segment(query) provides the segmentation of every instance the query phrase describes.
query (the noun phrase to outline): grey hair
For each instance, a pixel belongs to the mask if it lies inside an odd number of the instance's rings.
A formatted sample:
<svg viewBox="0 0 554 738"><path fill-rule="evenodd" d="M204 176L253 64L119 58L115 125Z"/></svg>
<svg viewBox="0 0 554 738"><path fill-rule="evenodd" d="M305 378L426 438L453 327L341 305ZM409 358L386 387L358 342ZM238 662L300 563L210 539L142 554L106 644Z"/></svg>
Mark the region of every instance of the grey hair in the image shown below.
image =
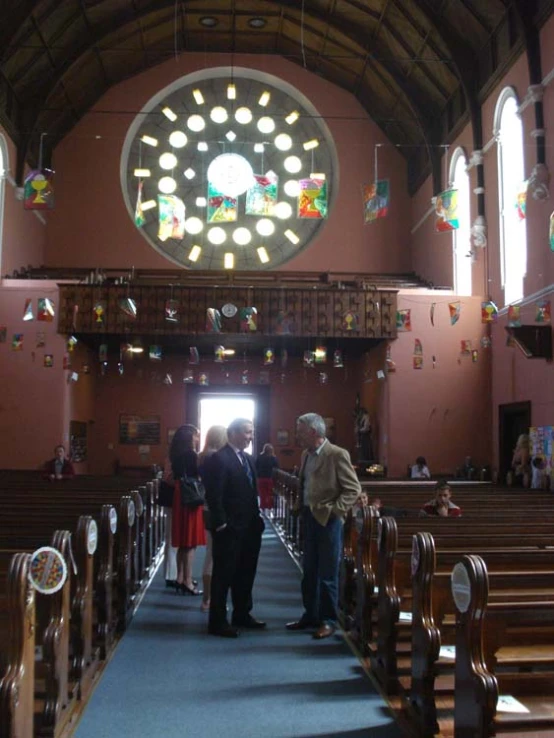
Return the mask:
<svg viewBox="0 0 554 738"><path fill-rule="evenodd" d="M314 413L308 413L298 416L297 423L302 423L309 428L314 430L320 438L326 438L326 425L323 417L318 414Z"/></svg>
<svg viewBox="0 0 554 738"><path fill-rule="evenodd" d="M236 432L242 432L244 425L247 424L253 425L252 420L244 418L236 418L230 423L227 429L227 434L230 435Z"/></svg>

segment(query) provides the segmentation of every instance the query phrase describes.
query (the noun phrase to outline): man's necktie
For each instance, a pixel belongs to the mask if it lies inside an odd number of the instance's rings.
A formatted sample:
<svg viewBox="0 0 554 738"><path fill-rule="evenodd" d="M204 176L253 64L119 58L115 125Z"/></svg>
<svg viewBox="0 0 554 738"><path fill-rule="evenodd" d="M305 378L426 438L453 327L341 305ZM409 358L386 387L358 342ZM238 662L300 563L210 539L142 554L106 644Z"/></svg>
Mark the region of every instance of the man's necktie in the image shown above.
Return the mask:
<svg viewBox="0 0 554 738"><path fill-rule="evenodd" d="M239 456L249 480L250 483L253 487L253 476L252 471L245 454L243 451L239 452Z"/></svg>

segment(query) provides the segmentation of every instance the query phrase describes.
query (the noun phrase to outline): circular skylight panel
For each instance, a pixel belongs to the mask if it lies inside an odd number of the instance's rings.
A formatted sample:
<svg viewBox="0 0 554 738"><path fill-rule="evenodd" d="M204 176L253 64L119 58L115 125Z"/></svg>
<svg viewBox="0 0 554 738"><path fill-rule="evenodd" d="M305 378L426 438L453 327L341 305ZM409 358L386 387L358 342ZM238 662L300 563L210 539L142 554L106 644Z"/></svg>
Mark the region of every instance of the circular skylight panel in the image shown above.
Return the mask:
<svg viewBox="0 0 554 738"><path fill-rule="evenodd" d="M298 173L302 168L302 163L301 159L297 156L292 155L286 158L284 162L284 166L287 172L292 173Z"/></svg>
<svg viewBox="0 0 554 738"><path fill-rule="evenodd" d="M285 133L282 133L277 135L274 141L275 146L281 151L288 151L292 147L293 143L291 136Z"/></svg>
<svg viewBox="0 0 554 738"><path fill-rule="evenodd" d="M298 197L300 193L300 183L296 180L289 180L285 182L284 187L285 194L290 197Z"/></svg>
<svg viewBox="0 0 554 738"><path fill-rule="evenodd" d="M261 218L256 224L256 229L259 234L266 237L270 236L275 232L275 226L272 220L265 218Z"/></svg>
<svg viewBox="0 0 554 738"><path fill-rule="evenodd" d="M185 220L185 228L186 232L190 234L195 235L199 233L203 230L204 226L203 221L199 218L195 216L191 216Z"/></svg>
<svg viewBox="0 0 554 738"><path fill-rule="evenodd" d="M268 134L272 133L275 129L275 121L271 117L267 116L262 116L258 121L257 125L258 129L261 133Z"/></svg>
<svg viewBox="0 0 554 738"><path fill-rule="evenodd" d="M288 202L282 201L277 203L274 209L274 213L277 218L284 220L291 218L293 213L292 206Z"/></svg>
<svg viewBox="0 0 554 738"><path fill-rule="evenodd" d="M228 112L224 107L220 106L216 106L211 110L210 115L211 120L215 123L221 124L227 121L228 117Z"/></svg>
<svg viewBox="0 0 554 738"><path fill-rule="evenodd" d="M233 233L233 240L237 245L244 246L250 243L252 239L252 235L249 229L245 227L238 227Z"/></svg>
<svg viewBox="0 0 554 738"><path fill-rule="evenodd" d="M219 156L213 160L208 168L207 177L209 183L219 192L230 197L237 197L245 192L254 184L254 173L251 165L246 158L238 154L231 153L227 153Z"/></svg>

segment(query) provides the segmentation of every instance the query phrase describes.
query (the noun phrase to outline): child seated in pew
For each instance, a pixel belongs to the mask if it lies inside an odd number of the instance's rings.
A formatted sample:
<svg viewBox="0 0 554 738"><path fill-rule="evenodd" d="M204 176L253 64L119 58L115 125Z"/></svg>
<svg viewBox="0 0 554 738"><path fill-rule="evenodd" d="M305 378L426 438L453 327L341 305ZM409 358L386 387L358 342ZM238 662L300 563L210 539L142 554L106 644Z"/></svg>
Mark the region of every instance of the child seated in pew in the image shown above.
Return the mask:
<svg viewBox="0 0 554 738"><path fill-rule="evenodd" d="M44 468L45 478L52 480L70 479L74 477L75 473L73 465L70 460L66 458L64 445L60 445L56 446L54 451L55 457L46 463Z"/></svg>
<svg viewBox="0 0 554 738"><path fill-rule="evenodd" d="M420 512L421 517L431 516L454 517L460 517L462 513L461 508L451 501L451 489L446 480L439 480L436 485L434 498L424 505Z"/></svg>

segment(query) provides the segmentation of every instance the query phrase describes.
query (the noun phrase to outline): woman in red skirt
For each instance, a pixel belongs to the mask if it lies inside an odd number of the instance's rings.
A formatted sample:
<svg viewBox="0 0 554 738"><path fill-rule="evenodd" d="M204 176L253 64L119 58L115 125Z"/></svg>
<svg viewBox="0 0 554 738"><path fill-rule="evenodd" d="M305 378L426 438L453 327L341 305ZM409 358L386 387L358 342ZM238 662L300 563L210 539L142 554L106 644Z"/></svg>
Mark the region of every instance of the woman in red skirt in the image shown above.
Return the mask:
<svg viewBox="0 0 554 738"><path fill-rule="evenodd" d="M197 546L206 544L203 518L203 506L199 505L194 507L182 505L179 479L184 476L198 479L197 450L199 439L199 431L194 425L183 425L176 431L171 444L169 454L175 485L174 498L172 512L172 529L171 533L172 545L177 548L177 592L190 595L199 595L203 593L196 588L192 575L194 555Z"/></svg>
<svg viewBox="0 0 554 738"><path fill-rule="evenodd" d="M255 462L258 481L258 489L260 500L260 509L265 510L270 510L273 506L273 470L280 467L274 453L274 449L271 444L266 443L263 448L262 452L258 457Z"/></svg>

